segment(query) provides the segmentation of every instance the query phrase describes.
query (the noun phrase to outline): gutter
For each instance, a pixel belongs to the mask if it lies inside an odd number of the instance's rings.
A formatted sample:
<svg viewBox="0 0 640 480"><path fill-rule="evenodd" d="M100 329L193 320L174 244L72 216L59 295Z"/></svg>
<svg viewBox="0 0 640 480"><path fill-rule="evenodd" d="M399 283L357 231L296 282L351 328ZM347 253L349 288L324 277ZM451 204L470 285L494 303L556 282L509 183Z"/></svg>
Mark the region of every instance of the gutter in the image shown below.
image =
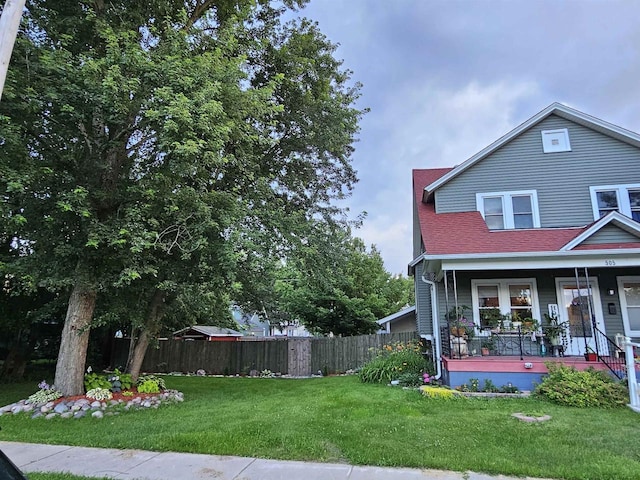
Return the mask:
<svg viewBox="0 0 640 480"><path fill-rule="evenodd" d="M437 380L441 378L442 374L441 348L440 339L440 331L438 321L436 298L436 283L426 279L423 272L421 276L421 280L428 285L429 285L431 298L432 312L433 336L435 346L434 363L436 367L436 374L435 379Z"/></svg>

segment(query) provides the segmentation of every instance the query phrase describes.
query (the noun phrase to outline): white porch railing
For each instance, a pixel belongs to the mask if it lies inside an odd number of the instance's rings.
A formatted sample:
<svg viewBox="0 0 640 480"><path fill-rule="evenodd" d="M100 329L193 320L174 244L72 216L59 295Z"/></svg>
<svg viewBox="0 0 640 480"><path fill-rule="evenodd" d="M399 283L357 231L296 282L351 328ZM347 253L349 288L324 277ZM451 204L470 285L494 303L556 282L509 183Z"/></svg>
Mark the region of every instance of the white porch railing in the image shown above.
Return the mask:
<svg viewBox="0 0 640 480"><path fill-rule="evenodd" d="M638 385L637 374L635 364L634 351L634 347L640 348L640 344L631 342L629 337L625 337L624 342L626 364L630 402L628 406L636 412L640 413L640 390Z"/></svg>

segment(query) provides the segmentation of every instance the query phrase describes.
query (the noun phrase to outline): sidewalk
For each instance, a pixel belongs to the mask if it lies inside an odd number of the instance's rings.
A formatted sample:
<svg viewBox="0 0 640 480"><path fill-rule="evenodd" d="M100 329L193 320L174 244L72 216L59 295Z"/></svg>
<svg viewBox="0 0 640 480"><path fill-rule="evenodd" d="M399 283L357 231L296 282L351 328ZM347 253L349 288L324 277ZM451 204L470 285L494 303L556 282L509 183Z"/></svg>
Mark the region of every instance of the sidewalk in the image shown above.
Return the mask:
<svg viewBox="0 0 640 480"><path fill-rule="evenodd" d="M391 468L259 459L238 457L166 452L162 453L138 450L123 450L36 444L0 441L0 449L26 474L33 472L67 472L78 475L118 479L161 480L193 479L240 480L393 480L431 479L436 480L509 480L514 477L494 476L470 472L454 472L435 470L400 468Z"/></svg>

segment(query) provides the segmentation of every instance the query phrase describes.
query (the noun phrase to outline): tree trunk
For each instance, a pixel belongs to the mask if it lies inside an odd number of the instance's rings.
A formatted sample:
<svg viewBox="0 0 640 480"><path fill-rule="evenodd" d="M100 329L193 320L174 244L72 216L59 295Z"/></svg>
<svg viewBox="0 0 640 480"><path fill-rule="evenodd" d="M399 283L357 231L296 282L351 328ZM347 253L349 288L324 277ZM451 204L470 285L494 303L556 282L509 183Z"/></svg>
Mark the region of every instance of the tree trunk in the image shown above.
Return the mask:
<svg viewBox="0 0 640 480"><path fill-rule="evenodd" d="M133 383L137 381L145 355L151 339L156 337L160 326L160 322L164 314L165 308L165 293L161 290L156 290L152 299L148 316L144 326L140 329L140 333L135 344L132 357L129 366L129 372L132 376Z"/></svg>
<svg viewBox="0 0 640 480"><path fill-rule="evenodd" d="M97 291L79 285L75 285L70 296L68 308L63 329L54 382L56 389L66 396L82 395L84 391L83 383L90 328L89 328L96 302Z"/></svg>
<svg viewBox="0 0 640 480"><path fill-rule="evenodd" d="M137 382L146 351L148 347L150 338L147 330L143 328L140 333L136 342L135 345L129 369L133 383Z"/></svg>

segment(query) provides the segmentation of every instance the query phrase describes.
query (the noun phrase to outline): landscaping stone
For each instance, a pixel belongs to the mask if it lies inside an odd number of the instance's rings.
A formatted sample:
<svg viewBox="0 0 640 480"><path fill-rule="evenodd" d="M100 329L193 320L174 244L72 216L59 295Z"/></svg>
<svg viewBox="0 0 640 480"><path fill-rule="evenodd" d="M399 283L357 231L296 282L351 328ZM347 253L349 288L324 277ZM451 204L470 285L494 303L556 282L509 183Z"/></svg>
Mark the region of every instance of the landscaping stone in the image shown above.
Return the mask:
<svg viewBox="0 0 640 480"><path fill-rule="evenodd" d="M100 410L98 410L94 412L90 415L94 418L103 418L104 415L102 411Z"/></svg>
<svg viewBox="0 0 640 480"><path fill-rule="evenodd" d="M551 420L552 417L549 415L544 415L539 417L535 416L529 416L525 415L522 413L515 413L511 415L521 421L529 423L540 422Z"/></svg>
<svg viewBox="0 0 640 480"><path fill-rule="evenodd" d="M91 401L83 397L75 400L68 400L62 399L56 403L51 401L41 405L31 403L27 400L22 400L6 406L0 407L0 416L14 414L34 413L30 418L43 418L50 419L55 417L66 418L84 418L90 411L95 418L101 418L104 414L113 415L119 415L118 409L125 410L148 408L158 408L164 403L184 402L184 394L175 390L169 390L150 397L135 397L128 401L120 399L107 402ZM99 412L98 416L93 414Z"/></svg>

